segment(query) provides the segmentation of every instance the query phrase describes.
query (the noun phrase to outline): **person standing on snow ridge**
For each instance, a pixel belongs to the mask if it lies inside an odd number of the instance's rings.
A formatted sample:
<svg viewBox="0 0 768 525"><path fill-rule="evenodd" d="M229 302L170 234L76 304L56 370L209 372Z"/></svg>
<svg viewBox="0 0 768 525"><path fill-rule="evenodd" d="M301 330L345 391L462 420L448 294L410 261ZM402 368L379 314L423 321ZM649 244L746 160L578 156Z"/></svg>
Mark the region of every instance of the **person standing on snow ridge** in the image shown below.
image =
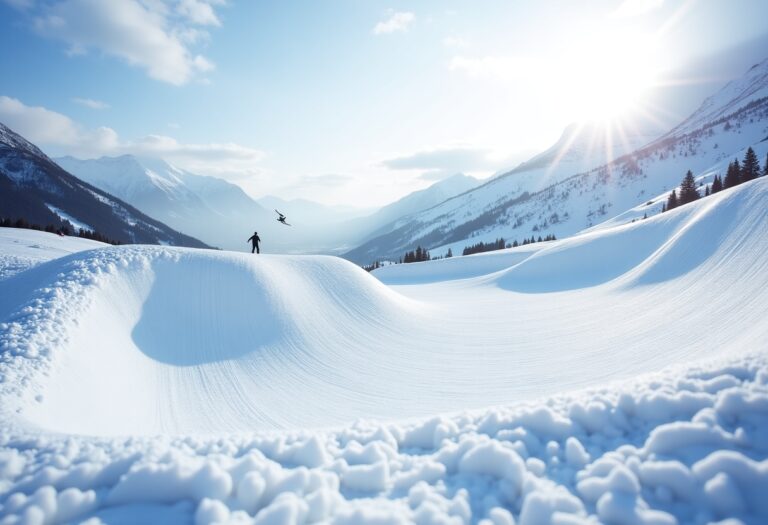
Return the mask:
<svg viewBox="0 0 768 525"><path fill-rule="evenodd" d="M259 245L260 239L257 232L255 231L253 235L245 242L252 242L252 253L254 253L254 251L258 254L260 253L259 249Z"/></svg>

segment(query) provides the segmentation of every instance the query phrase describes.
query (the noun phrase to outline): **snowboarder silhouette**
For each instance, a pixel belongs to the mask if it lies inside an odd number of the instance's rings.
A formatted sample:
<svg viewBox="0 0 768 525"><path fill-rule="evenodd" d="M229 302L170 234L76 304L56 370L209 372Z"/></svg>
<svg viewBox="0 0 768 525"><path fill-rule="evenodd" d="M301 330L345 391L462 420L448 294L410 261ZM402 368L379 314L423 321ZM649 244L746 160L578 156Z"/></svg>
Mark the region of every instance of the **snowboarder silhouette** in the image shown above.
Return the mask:
<svg viewBox="0 0 768 525"><path fill-rule="evenodd" d="M260 254L259 247L260 237L259 237L257 232L255 231L253 235L245 242L252 242L252 253Z"/></svg>
<svg viewBox="0 0 768 525"><path fill-rule="evenodd" d="M275 212L280 216L277 219L277 221L284 225L288 226L292 226L286 222L286 216L277 210L275 208Z"/></svg>

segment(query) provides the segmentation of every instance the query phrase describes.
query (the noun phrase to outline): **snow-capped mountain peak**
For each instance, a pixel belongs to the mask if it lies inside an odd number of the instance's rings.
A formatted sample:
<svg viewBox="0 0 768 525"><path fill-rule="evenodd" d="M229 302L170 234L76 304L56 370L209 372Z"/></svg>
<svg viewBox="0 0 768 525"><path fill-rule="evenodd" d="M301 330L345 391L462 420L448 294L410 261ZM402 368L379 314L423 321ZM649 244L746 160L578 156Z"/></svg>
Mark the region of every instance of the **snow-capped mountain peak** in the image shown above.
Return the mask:
<svg viewBox="0 0 768 525"><path fill-rule="evenodd" d="M47 157L40 149L12 130L0 122L0 147L4 147L17 150L25 151L35 156L47 158Z"/></svg>
<svg viewBox="0 0 768 525"><path fill-rule="evenodd" d="M101 157L97 159L80 160L69 156L56 159L57 163L83 180L112 193L130 202L144 199L153 193L159 191L165 193L172 199L185 200L192 198L179 176L184 172L160 159L130 155L123 155L116 157Z"/></svg>
<svg viewBox="0 0 768 525"><path fill-rule="evenodd" d="M22 219L34 224L96 231L110 239L126 243L168 244L201 247L206 246L196 239L184 235L145 215L108 191L78 179L53 161L28 141L0 123L0 216L13 219ZM131 159L121 159L122 163Z"/></svg>

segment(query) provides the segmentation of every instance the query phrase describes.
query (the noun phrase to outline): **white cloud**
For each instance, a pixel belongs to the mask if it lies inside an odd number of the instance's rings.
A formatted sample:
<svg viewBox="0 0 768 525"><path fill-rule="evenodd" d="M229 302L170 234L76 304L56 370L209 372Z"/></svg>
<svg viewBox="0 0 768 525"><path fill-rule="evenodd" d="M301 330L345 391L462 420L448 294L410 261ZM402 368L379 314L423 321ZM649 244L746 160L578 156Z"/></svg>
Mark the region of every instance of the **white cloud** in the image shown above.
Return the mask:
<svg viewBox="0 0 768 525"><path fill-rule="evenodd" d="M22 10L30 8L33 4L33 0L2 0L7 4L16 9Z"/></svg>
<svg viewBox="0 0 768 525"><path fill-rule="evenodd" d="M51 143L71 146L77 144L81 137L80 132L74 122L65 116L42 107L35 107L27 106L17 99L4 96L0 96L0 121L34 143Z"/></svg>
<svg viewBox="0 0 768 525"><path fill-rule="evenodd" d="M511 155L506 152L496 152L486 148L463 145L453 145L419 151L411 154L396 157L382 161L381 165L389 170L408 171L418 171L420 179L431 180L440 180L459 173L486 175L495 171L512 167L529 157L528 151L518 153Z"/></svg>
<svg viewBox="0 0 768 525"><path fill-rule="evenodd" d="M385 160L381 164L389 169L400 170L438 170L471 171L488 168L489 164L487 151L480 149L462 146L456 147L446 147L421 151L407 155Z"/></svg>
<svg viewBox="0 0 768 525"><path fill-rule="evenodd" d="M154 0L112 0L108 3L101 0L64 0L50 4L42 4L35 13L34 26L40 34L67 43L67 54L73 56L96 50L121 59L132 65L145 69L151 78L176 85L183 85L199 74L211 71L214 66L208 59L192 51L190 46L207 38L208 33L193 26L219 26L220 22L212 6L215 2L199 0L183 0L179 3L173 3L177 8L173 12L166 1Z"/></svg>
<svg viewBox="0 0 768 525"><path fill-rule="evenodd" d="M197 173L233 177L245 177L258 170L257 163L265 157L263 151L234 143L183 143L170 136L151 134L136 140L122 140L116 131L108 127L87 129L63 114L41 107L31 107L14 98L0 95L0 121L38 146L52 146L69 154L81 157L96 157L104 155L136 154L163 158L181 167Z"/></svg>
<svg viewBox="0 0 768 525"><path fill-rule="evenodd" d="M387 34L397 32L406 31L415 18L415 14L411 12L394 12L385 20L378 23L373 29L373 33L376 35Z"/></svg>
<svg viewBox="0 0 768 525"><path fill-rule="evenodd" d="M83 106L87 107L91 109L100 110L106 109L110 107L107 103L101 101L88 98L83 98L75 97L70 100L76 103Z"/></svg>
<svg viewBox="0 0 768 525"><path fill-rule="evenodd" d="M468 46L469 44L467 40L463 38L459 37L446 37L441 40L444 47L451 48L463 48Z"/></svg>
<svg viewBox="0 0 768 525"><path fill-rule="evenodd" d="M612 15L616 17L631 17L641 15L659 8L663 5L664 0L624 0Z"/></svg>
<svg viewBox="0 0 768 525"><path fill-rule="evenodd" d="M264 153L259 150L234 143L209 143L199 144L181 143L171 137L163 135L148 135L136 141L121 143L120 148L123 152L162 158L179 166L197 173L227 177L240 177L250 175L256 168L255 164L264 159Z"/></svg>
<svg viewBox="0 0 768 525"><path fill-rule="evenodd" d="M452 71L461 72L473 77L477 77L490 76L509 80L510 79L521 78L529 76L534 73L537 68L535 63L530 59L523 57L495 56L474 57L456 56L451 59L448 67Z"/></svg>
<svg viewBox="0 0 768 525"><path fill-rule="evenodd" d="M198 25L205 25L220 26L221 24L211 4L211 3L199 0L181 0L177 6L177 11L191 22Z"/></svg>
<svg viewBox="0 0 768 525"><path fill-rule="evenodd" d="M304 175L300 177L287 188L291 190L324 189L332 188L337 189L351 182L354 177L344 174L328 173L319 175Z"/></svg>

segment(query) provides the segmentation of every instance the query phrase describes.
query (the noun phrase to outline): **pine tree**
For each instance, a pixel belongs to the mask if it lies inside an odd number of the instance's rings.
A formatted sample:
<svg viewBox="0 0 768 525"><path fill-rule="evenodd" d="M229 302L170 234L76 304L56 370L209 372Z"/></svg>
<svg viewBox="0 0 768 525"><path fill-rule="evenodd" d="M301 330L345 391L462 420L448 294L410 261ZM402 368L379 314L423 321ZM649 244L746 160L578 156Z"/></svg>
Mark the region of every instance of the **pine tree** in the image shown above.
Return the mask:
<svg viewBox="0 0 768 525"><path fill-rule="evenodd" d="M666 209L667 211L673 209L678 206L678 200L676 190L672 190L668 198Z"/></svg>
<svg viewBox="0 0 768 525"><path fill-rule="evenodd" d="M453 256L452 250L450 247L447 252L445 257L448 258L454 257Z"/></svg>
<svg viewBox="0 0 768 525"><path fill-rule="evenodd" d="M695 201L701 197L696 187L696 183L692 171L688 170L680 186L680 195L678 201L679 206Z"/></svg>
<svg viewBox="0 0 768 525"><path fill-rule="evenodd" d="M663 213L667 211L667 208L666 203L663 203L661 213Z"/></svg>
<svg viewBox="0 0 768 525"><path fill-rule="evenodd" d="M710 195L710 185L707 185L705 188L705 197Z"/></svg>
<svg viewBox="0 0 768 525"><path fill-rule="evenodd" d="M723 183L723 189L726 189L735 186L736 184L734 180L733 163L729 163Z"/></svg>
<svg viewBox="0 0 768 525"><path fill-rule="evenodd" d="M763 176L768 176L768 155L767 153L765 164L763 170Z"/></svg>
<svg viewBox="0 0 768 525"><path fill-rule="evenodd" d="M741 168L739 164L738 160L734 160L729 166L724 182L724 189L735 187L741 183Z"/></svg>
<svg viewBox="0 0 768 525"><path fill-rule="evenodd" d="M758 159L753 149L749 146L744 158L741 170L741 182L746 182L754 179L760 176L760 167Z"/></svg>
<svg viewBox="0 0 768 525"><path fill-rule="evenodd" d="M711 194L717 193L723 189L723 184L722 180L719 175L715 175L712 185L711 190Z"/></svg>

